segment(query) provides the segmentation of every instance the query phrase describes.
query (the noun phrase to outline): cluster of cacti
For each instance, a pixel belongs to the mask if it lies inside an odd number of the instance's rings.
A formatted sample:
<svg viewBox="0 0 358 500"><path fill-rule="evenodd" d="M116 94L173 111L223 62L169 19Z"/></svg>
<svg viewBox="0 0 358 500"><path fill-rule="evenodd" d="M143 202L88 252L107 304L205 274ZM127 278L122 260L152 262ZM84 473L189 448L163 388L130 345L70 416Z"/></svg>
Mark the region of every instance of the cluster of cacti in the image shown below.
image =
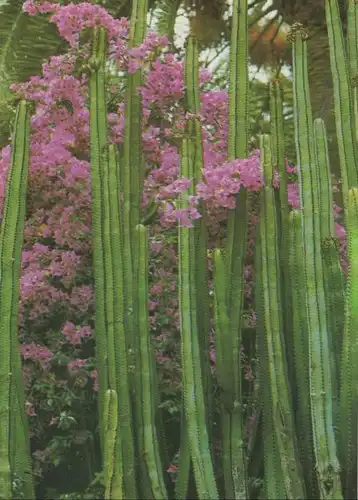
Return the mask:
<svg viewBox="0 0 358 500"><path fill-rule="evenodd" d="M12 151L10 167L7 178L6 195L0 231L0 385L0 498L6 500L12 497L13 488L22 494L22 498L34 499L34 490L29 449L27 417L25 413L25 400L18 337L19 291L20 268L23 243L23 236L26 207L28 169L29 167L30 123L29 104L25 101L21 101L18 106L12 141Z"/></svg>
<svg viewBox="0 0 358 500"><path fill-rule="evenodd" d="M257 474L264 477L263 498L297 498L348 499L357 496L358 376L357 330L358 324L358 185L356 101L352 83L356 76L356 40L358 4L349 2L348 55L339 21L337 0L325 0L330 48L348 251L349 274L345 284L335 232L331 178L324 122L320 119L313 120L309 96L306 47L307 36L301 24L292 25L294 114L300 209L288 209L282 94L277 80L270 83L271 113L271 134L260 136L261 170L265 185L259 193L259 222L255 235L255 268L256 344L259 366L257 426L253 441L262 441L261 446L244 442L245 411L240 346L243 340L244 272L250 216L257 205L258 196L242 188L236 198L236 208L229 211L226 249L214 251L214 315L217 385L220 390L220 460L214 455L212 383L208 356L210 319L208 296L207 241L204 204L199 205L200 218L190 227L178 226L178 261L183 404L176 498L187 498L192 470L198 498L251 498L250 467L255 461ZM165 455L164 430L159 416L155 366L149 333L147 228L140 222L148 221L148 214L141 214L141 196L145 172L141 143L141 104L137 90L141 83L141 69L127 76L124 144L120 149L108 142L105 85L106 33L103 28L94 28L89 69L93 264L95 281L97 366L99 371L99 419L106 499L168 498L165 470L170 463ZM12 158L0 235L0 498L11 498L14 479L20 480L25 498L33 497L17 335L18 291L25 207L29 149L29 120L26 102L20 103L15 127ZM229 160L248 158L248 0L233 0L229 95ZM200 120L199 51L196 39L189 35L186 51L185 78L187 121L181 141L180 176L191 179L191 188L180 196L179 209L187 209L203 170L203 140ZM130 40L133 48L145 38L147 0L136 0L133 6ZM274 186L275 170L280 180L278 193ZM216 474L218 461L223 479Z"/></svg>

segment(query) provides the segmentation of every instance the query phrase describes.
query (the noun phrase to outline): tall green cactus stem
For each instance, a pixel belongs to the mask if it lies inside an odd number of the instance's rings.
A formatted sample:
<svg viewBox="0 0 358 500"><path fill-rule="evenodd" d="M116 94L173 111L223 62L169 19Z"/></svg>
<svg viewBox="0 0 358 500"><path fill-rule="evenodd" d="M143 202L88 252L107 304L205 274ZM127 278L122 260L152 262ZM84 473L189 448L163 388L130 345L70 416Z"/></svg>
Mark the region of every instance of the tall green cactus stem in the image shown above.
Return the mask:
<svg viewBox="0 0 358 500"><path fill-rule="evenodd" d="M314 447L320 494L322 499L338 499L342 498L335 438L333 430L331 366L330 360L327 315L324 290L324 279L322 265L318 175L314 159L312 111L309 98L309 92L307 66L307 36L301 25L296 24L291 28L290 37L293 43L293 72L295 137L299 178L300 199L303 212L302 224L304 247L305 286L309 345L309 362L311 407Z"/></svg>
<svg viewBox="0 0 358 500"><path fill-rule="evenodd" d="M185 406L188 428L189 444L198 494L200 498L217 499L218 495L211 456L205 413L205 405L199 345L197 321L196 279L195 260L196 256L195 247L195 234L193 229L179 225L178 233L179 245L179 301L183 386ZM184 137L182 143L182 148L180 170L180 176L193 180L194 176L194 167L191 153L190 138ZM179 209L187 209L189 205L187 195L194 195L193 184L186 193L181 195L179 201Z"/></svg>
<svg viewBox="0 0 358 500"><path fill-rule="evenodd" d="M116 148L111 144L108 148L108 162L103 164L103 186L102 190L103 196L102 201L104 209L103 214L103 233L105 252L106 290L106 310L108 322L113 321L113 326L107 323L107 342L109 370L109 382L111 390L116 390L118 397L118 426L116 446L116 465L114 485L116 489L123 488L125 498L136 498L137 490L134 466L135 462L133 435L133 420L130 393L130 387L128 371L128 355L126 349L126 328L124 310L123 230L122 223L123 218L120 209L120 200L119 165ZM123 485L119 484L123 478ZM116 378L112 380L113 373Z"/></svg>
<svg viewBox="0 0 358 500"><path fill-rule="evenodd" d="M271 157L270 136L266 135L260 137L261 155L261 165L266 183L261 194L260 224L261 272L260 280L262 287L264 314L263 318L265 339L267 348L269 372L269 387L272 405L270 409L273 421L281 462L281 466L286 494L288 498L297 499L304 499L305 491L301 468L298 457L294 423L286 363L281 302L278 237L274 189L273 184L273 171Z"/></svg>
<svg viewBox="0 0 358 500"><path fill-rule="evenodd" d="M128 353L133 357L131 364L135 364L136 354L139 348L139 340L136 334L137 330L134 299L135 289L134 263L133 259L136 251L135 246L136 239L134 235L136 225L140 223L140 208L145 169L141 137L142 131L142 112L141 99L137 89L142 85L142 71L140 67L135 73L127 75L127 86L125 98L125 117L123 155L121 159L121 212L123 220L123 255L124 277L125 323L127 346ZM133 0L132 5L129 40L129 47L134 48L142 43L146 35L148 0ZM141 391L138 386L140 382L138 370L135 370L135 375L131 378L132 394L136 390ZM141 415L141 401L135 397L136 414Z"/></svg>
<svg viewBox="0 0 358 500"><path fill-rule="evenodd" d="M348 0L347 19L347 54L348 58L350 83L352 83L352 79L358 75L358 3L354 0Z"/></svg>
<svg viewBox="0 0 358 500"><path fill-rule="evenodd" d="M264 487L266 498L285 498L285 491L279 452L274 426L274 422L272 412L272 401L271 392L267 390L267 382L269 379L269 361L267 345L265 340L264 319L264 314L265 310L263 302L262 286L261 255L260 227L258 224L255 231L254 275L255 277L255 308L257 315L257 321L258 353L260 361L259 372L261 391L260 390L261 402L261 407L264 418L262 418L262 429L264 464Z"/></svg>
<svg viewBox="0 0 358 500"><path fill-rule="evenodd" d="M0 233L0 398L0 499L13 499L12 482L15 477L21 481L21 493L24 498L34 499L34 488L31 471L31 463L29 447L27 421L25 413L25 403L18 338L19 286L23 240L24 223L26 208L28 171L29 167L29 149L30 119L27 101L21 101L18 106L12 141L10 167L7 176L7 181Z"/></svg>
<svg viewBox="0 0 358 500"><path fill-rule="evenodd" d="M348 189L358 185L358 160L355 121L353 110L354 105L353 100L352 85L349 75L349 69L342 26L341 24L339 8L337 0L325 0L325 7L330 53L331 68L333 80L334 98L334 103L336 126L342 181L344 206L346 206L348 194ZM356 55L352 51L352 38L350 44L350 54L352 58Z"/></svg>
<svg viewBox="0 0 358 500"><path fill-rule="evenodd" d="M347 220L349 273L348 278L345 317L343 346L342 350L341 369L339 440L340 459L342 467L345 498L355 498L357 494L357 464L358 400L357 396L358 378L358 342L357 338L358 326L358 188L349 189Z"/></svg>
<svg viewBox="0 0 358 500"><path fill-rule="evenodd" d="M294 210L289 215L289 233L290 237L289 256L289 265L292 294L292 302L295 306L292 308L293 342L294 362L296 386L297 391L296 400L296 425L299 451L305 479L307 494L308 498L316 498L318 493L315 475L315 461L313 449L313 441L310 402L309 385L308 328L307 321L304 274L302 220L302 212L298 210Z"/></svg>
<svg viewBox="0 0 358 500"><path fill-rule="evenodd" d="M131 407L129 397L127 369L127 356L124 327L122 257L119 210L119 174L113 146L109 149L107 145L107 121L105 89L106 32L101 28L95 28L93 35L93 49L91 61L91 71L89 77L91 157L92 218L93 250L96 308L95 328L96 334L97 363L100 383L99 398L99 406L101 441L103 452L105 448L103 412L105 407L104 397L107 389L116 390L119 395L119 418L123 439L116 439L116 464L123 464L124 468L123 479L125 496L136 499ZM116 473L117 478L122 477L119 469ZM118 483L114 491L123 487ZM109 160L109 150L112 154Z"/></svg>
<svg viewBox="0 0 358 500"><path fill-rule="evenodd" d="M123 263L125 323L127 351L131 357L129 365L134 366L134 374L130 376L131 393L134 399L135 417L140 419L143 409L143 403L140 397L142 392L139 359L138 317L135 313L137 306L137 270L134 265L137 250L136 245L135 228L140 222L140 210L145 172L144 156L141 137L142 133L142 111L141 100L138 90L143 82L142 68L139 68L134 74L127 74L127 86L125 98L125 118L123 156L121 163L122 196L121 211L123 223ZM132 5L129 40L129 47L134 48L140 45L146 36L148 0L133 0ZM140 477L141 495L150 497L150 479L144 464L140 457L143 450L143 429L135 423L134 427L136 443L137 458L139 462L141 471Z"/></svg>
<svg viewBox="0 0 358 500"><path fill-rule="evenodd" d="M116 391L112 390L107 390L105 394L105 403L103 419L104 419L104 432L105 438L104 461L105 489L105 500L117 499L122 500L124 497L122 487L123 482L122 463L118 463L116 459L116 451L118 435L118 401ZM116 470L120 472L116 477Z"/></svg>
<svg viewBox="0 0 358 500"><path fill-rule="evenodd" d="M209 354L210 310L208 288L207 243L206 214L204 204L200 200L198 209L202 217L194 223L195 231L197 258L196 257L197 287L198 327L203 376L204 392L207 411L207 422L209 434L211 427L211 393L212 389ZM193 184L194 188L202 180L204 164L202 126L199 118L200 112L199 56L198 41L192 36L188 36L185 58L185 67L184 82L186 90L186 105L188 112L194 114L193 118L188 120L188 130L189 136L193 139L192 143L193 149L192 154L194 158L194 175Z"/></svg>
<svg viewBox="0 0 358 500"><path fill-rule="evenodd" d="M196 275L197 303L198 313L197 317L201 363L206 410L206 422L210 440L211 436L211 422L212 408L211 393L212 389L209 356L210 313L208 295L207 243L206 215L203 203L200 200L198 210L202 217L194 223L194 228L196 244L195 246L197 254L196 261ZM188 134L191 139L190 145L192 149L191 153L194 165L193 188L202 180L203 163L203 143L201 123L198 117L200 113L199 66L199 54L198 43L195 37L189 35L186 45L184 73L184 84L186 89L185 98L185 107L192 117L188 116L187 128ZM180 455L179 460L179 474L176 483L176 493L177 499L185 498L188 490L190 475L190 450L188 444L186 415L183 401L182 415Z"/></svg>
<svg viewBox="0 0 358 500"><path fill-rule="evenodd" d="M139 68L135 73L127 75L127 91L125 99L124 159L123 178L124 200L124 216L125 224L133 233L140 220L140 207L145 171L143 151L141 147L142 121L142 112L141 99L137 89L143 84L143 79L142 70ZM138 46L144 41L146 34L147 22L148 0L133 0L130 23L129 47L133 48Z"/></svg>
<svg viewBox="0 0 358 500"><path fill-rule="evenodd" d="M229 129L228 148L229 160L237 158L246 158L248 153L248 133L249 129L248 110L249 74L248 76L248 4L247 0L233 0L233 8L231 34L229 76Z"/></svg>
<svg viewBox="0 0 358 500"><path fill-rule="evenodd" d="M314 138L315 158L317 167L319 184L320 222L324 280L328 318L332 379L332 391L334 418L334 422L336 425L338 406L338 395L340 350L341 344L344 313L344 295L343 278L340 268L340 259L338 249L335 240L336 236L333 206L333 194L328 152L328 146L324 122L321 118L314 121Z"/></svg>
<svg viewBox="0 0 358 500"><path fill-rule="evenodd" d="M156 406L155 389L153 385L153 359L149 328L148 301L148 242L147 229L142 225L138 225L136 229L136 235L138 239L137 246L138 250L137 257L138 281L138 300L139 334L140 338L139 343L139 347L141 387L142 412L140 425L143 427L143 440L144 448L142 451L142 460L145 462L151 484L152 499L163 500L168 498L164 481L157 432L155 424L156 416Z"/></svg>
<svg viewBox="0 0 358 500"><path fill-rule="evenodd" d="M106 34L104 28L96 28L93 33L92 54L90 61L89 90L90 128L91 186L92 221L92 240L96 306L95 311L95 329L97 366L99 377L99 392L98 396L101 443L102 450L104 450L103 415L105 393L108 388L108 356L106 332L105 289L104 249L102 227L103 208L102 197L103 152L107 152L107 120L105 100L105 80Z"/></svg>
<svg viewBox="0 0 358 500"><path fill-rule="evenodd" d="M186 500L188 492L190 478L191 468L191 458L189 442L188 429L188 425L185 406L185 399L186 398L182 397L182 411L180 429L180 442L179 465L178 476L175 483L175 500Z"/></svg>
<svg viewBox="0 0 358 500"><path fill-rule="evenodd" d="M215 283L216 303L219 299L219 288L226 287L225 293L222 298L226 297L228 324L222 324L224 313L216 316L215 333L216 345L227 343L223 352L223 361L218 368L218 379L225 379L227 383L221 387L222 392L221 399L225 401L225 405L221 405L221 427L224 451L223 456L225 464L225 493L228 498L245 499L247 494L247 466L243 443L243 432L242 428L243 420L241 400L240 354L239 350L241 338L241 315L243 303L244 260L247 241L247 220L248 216L247 203L247 190L241 189L238 204L235 210L236 216L231 227L231 237L236 238L231 241L232 261L231 273L228 264L229 258L225 259L226 265L225 270L226 282ZM220 273L221 281L225 278ZM217 272L215 280L220 276ZM234 304L238 309L234 310ZM231 297L231 309L230 306L230 295ZM220 305L219 310L224 306Z"/></svg>
<svg viewBox="0 0 358 500"><path fill-rule="evenodd" d="M243 432L243 413L241 389L242 382L241 377L240 348L242 334L241 329L241 321L243 305L244 271L244 261L247 245L248 194L246 190L242 188L236 198L236 208L229 211L228 220L228 238L226 250L227 273L228 279L228 292L227 296L231 347L233 352L232 365L226 368L232 372L234 389L233 393L234 397L231 411L223 417L223 426L230 442L231 478L231 484L226 485L227 492L233 491L234 498L241 499L247 498L248 493L247 476L247 464L244 447ZM248 157L248 132L249 128L248 111L248 93L249 89L248 66L248 0L234 0L231 30L230 61L229 72L229 121L228 155L229 161L238 158L243 159Z"/></svg>
<svg viewBox="0 0 358 500"><path fill-rule="evenodd" d="M288 254L289 252L289 222L288 224L289 213L285 149L284 120L283 111L283 92L281 84L278 80L274 80L269 84L270 96L271 131L273 168L278 170L279 178L279 206L280 210L279 225L279 251L282 285L282 291L285 304L283 309L286 352L291 382L291 388L295 394L295 390L293 364L292 314L291 289L291 284L289 276Z"/></svg>
<svg viewBox="0 0 358 500"><path fill-rule="evenodd" d="M225 498L234 498L234 491L232 473L232 462L230 432L230 416L232 407L232 403L235 399L231 368L233 365L233 354L229 323L228 302L227 298L228 282L227 270L223 253L219 248L214 251L214 314L216 365L216 372L220 393L221 407L220 411L221 417L221 426L222 444L223 450L222 454L225 491Z"/></svg>
<svg viewBox="0 0 358 500"><path fill-rule="evenodd" d="M353 93L353 104L354 110L353 114L355 122L356 137L358 142L358 95L357 88L358 66L358 3L354 0L348 0L347 22L347 50L350 76L350 84L352 85Z"/></svg>

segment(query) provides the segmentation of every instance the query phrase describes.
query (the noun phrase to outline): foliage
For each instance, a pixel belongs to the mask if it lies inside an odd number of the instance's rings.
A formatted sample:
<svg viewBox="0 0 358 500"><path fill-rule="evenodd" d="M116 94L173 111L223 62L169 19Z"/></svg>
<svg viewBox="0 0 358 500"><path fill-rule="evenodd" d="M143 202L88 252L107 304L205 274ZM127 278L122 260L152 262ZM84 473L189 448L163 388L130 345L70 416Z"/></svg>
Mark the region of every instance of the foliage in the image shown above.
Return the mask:
<svg viewBox="0 0 358 500"><path fill-rule="evenodd" d="M335 237L341 236L341 262L347 265L339 208L334 209L332 198L325 199L329 177L325 133L315 121L315 137L308 93L304 34L299 26L292 30L294 71L294 109L298 171L286 162L283 149L284 129L282 102L280 127L273 128L274 108L265 107L257 86L251 97L263 120L255 123L249 117L247 49L243 44L231 52L229 91L214 88L210 72L198 68L195 38L189 38L184 62L172 52L167 38L150 32L145 37L145 2L140 3L135 25L126 19L115 19L100 6L88 3L63 5L26 1L24 8L33 18L48 13L69 47L65 55L53 56L42 68L42 75L11 87L17 97L36 104L31 126L29 184L20 287L20 339L35 475L42 476L37 495L57 496L64 480L55 477L76 470L77 481L61 492L61 498L96 496L162 498L176 490L177 497L192 497L192 473L198 498L247 497L262 486L266 496L304 497L320 489L322 498L341 498L338 460L344 465L343 473L345 498L354 490L354 445L350 444L357 420L350 416L347 433L341 429L337 459L333 431L337 416L331 408L338 389L333 380L338 371L340 342L332 341L326 331L335 328L334 318L326 313L326 299L343 321L344 286ZM344 187L350 259L354 258L355 210L354 154L341 157L342 170L349 181ZM349 267L344 338L345 353L354 341L354 267ZM5 180L9 181L10 147L5 147L0 160L0 202L2 227L6 227ZM290 265L305 278L294 288L300 308L291 303L289 279L279 271L279 262L290 256ZM342 357L341 397L348 415L352 404L352 380L343 379L353 360ZM320 471L303 477L299 462L308 451ZM299 434L304 423L313 433L299 453L295 433ZM327 206L332 228L327 238L321 238L324 214ZM312 417L302 411L302 396L314 388L309 399ZM313 175L316 160L326 167L327 179ZM296 310L292 317L281 318L282 302ZM233 20L247 28L246 7ZM345 145L354 131L345 126L341 140ZM291 239L280 239L289 220ZM265 136L254 140L268 126L274 141ZM309 368L306 378L300 378L301 363ZM151 362L151 345L156 353L156 368ZM332 21L332 40L340 28ZM16 476L13 495L22 488ZM324 368L324 377L316 376L316 367ZM307 308L309 324L300 323ZM232 47L239 41L233 28ZM327 328L311 327L325 320ZM327 426L324 438L319 433L320 426ZM51 480L55 489L42 490ZM99 399L99 427L95 403ZM262 399L262 384L269 380ZM111 146L107 149L107 126ZM324 287L324 277L333 287ZM292 416L297 408L300 421ZM298 339L304 329L308 337ZM271 112L271 123L264 113Z"/></svg>

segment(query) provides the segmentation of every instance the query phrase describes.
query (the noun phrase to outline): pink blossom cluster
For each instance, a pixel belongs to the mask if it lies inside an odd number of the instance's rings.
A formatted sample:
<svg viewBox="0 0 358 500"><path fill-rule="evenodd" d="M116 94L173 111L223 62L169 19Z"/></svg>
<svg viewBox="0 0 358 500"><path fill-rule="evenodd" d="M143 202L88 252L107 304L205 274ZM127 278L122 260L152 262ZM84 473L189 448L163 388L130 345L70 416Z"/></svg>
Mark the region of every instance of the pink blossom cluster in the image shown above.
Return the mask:
<svg viewBox="0 0 358 500"><path fill-rule="evenodd" d="M39 363L42 367L47 369L49 366L49 362L53 356L53 353L45 347L34 343L29 344L22 344L20 347L20 352L24 359L30 359Z"/></svg>

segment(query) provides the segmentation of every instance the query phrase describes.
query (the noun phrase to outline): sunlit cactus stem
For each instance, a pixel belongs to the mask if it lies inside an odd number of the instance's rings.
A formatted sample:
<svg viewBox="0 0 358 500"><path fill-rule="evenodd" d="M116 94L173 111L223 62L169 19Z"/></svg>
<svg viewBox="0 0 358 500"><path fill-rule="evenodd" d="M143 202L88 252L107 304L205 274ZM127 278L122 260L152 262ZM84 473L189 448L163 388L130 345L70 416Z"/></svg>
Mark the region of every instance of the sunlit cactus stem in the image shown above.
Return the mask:
<svg viewBox="0 0 358 500"><path fill-rule="evenodd" d="M232 380L232 390L225 397L232 397L232 403L229 408L222 407L221 425L222 429L225 461L225 495L230 498L241 499L246 499L248 495L247 462L243 436L243 421L242 386L240 348L242 340L242 323L244 276L244 264L247 245L248 211L248 194L246 189L242 187L236 198L236 209L229 210L228 221L228 234L225 252L227 283L227 304L229 319L230 345L232 350L231 365L225 362L225 369L231 372ZM229 126L228 149L228 160L245 159L248 155L248 138L249 128L248 105L249 78L248 71L248 0L234 0L231 28L229 71L229 89L228 118Z"/></svg>
<svg viewBox="0 0 358 500"><path fill-rule="evenodd" d="M101 443L102 451L104 448L103 421L104 401L105 393L108 388L108 363L106 329L105 292L104 247L102 229L103 204L102 195L103 155L107 150L107 118L105 102L105 62L107 46L106 33L103 28L94 29L92 44L92 55L90 60L89 89L90 135L90 159L92 225L93 268L95 287L95 299L96 303L95 314L96 358L99 381L99 390L98 397Z"/></svg>
<svg viewBox="0 0 358 500"><path fill-rule="evenodd" d="M335 500L342 498L340 477L333 423L332 390L332 381L330 351L321 249L321 225L319 210L320 202L318 173L314 155L312 110L310 105L307 66L307 35L300 24L294 24L289 36L293 43L293 72L295 137L298 169L300 198L303 215L302 219L304 268L308 334L309 356L310 398L315 458L318 481L321 498Z"/></svg>
<svg viewBox="0 0 358 500"><path fill-rule="evenodd" d="M23 100L18 104L11 147L11 161L6 180L6 190L0 230L0 386L0 499L7 500L20 497L30 499L35 499L30 455L27 417L25 413L25 402L22 370L20 357L18 336L19 286L27 195L27 188L29 165L30 135L30 116L27 102ZM12 485L15 479L19 481L21 491L13 492Z"/></svg>
<svg viewBox="0 0 358 500"><path fill-rule="evenodd" d="M350 0L346 3L348 4L347 13L347 52L349 68L349 81L352 86L353 104L353 116L355 124L356 139L358 143L358 90L357 86L358 82L358 3L354 0Z"/></svg>
<svg viewBox="0 0 358 500"><path fill-rule="evenodd" d="M350 74L350 69L354 68L354 58L356 54L355 42L352 36L352 25L350 29L348 44L350 58L352 59L351 68L349 67L338 2L337 0L325 0L325 6L326 20L329 42L331 68L333 80L334 100L335 117L342 182L343 196L344 206L346 207L348 196L348 189L358 185L358 156L357 143L356 139L357 135L355 119L353 111L354 107L352 88L352 82Z"/></svg>
<svg viewBox="0 0 358 500"><path fill-rule="evenodd" d="M330 348L332 383L333 416L335 427L337 423L340 354L343 328L344 312L344 290L343 277L340 265L340 259L336 236L334 213L333 193L328 152L328 143L326 133L325 125L322 119L316 119L314 122L314 141L315 159L317 167L318 177L319 207L320 221L320 230L323 264L324 282L327 312L328 326L328 333Z"/></svg>
<svg viewBox="0 0 358 500"><path fill-rule="evenodd" d="M276 209L273 182L273 168L271 154L270 136L265 135L260 137L261 157L261 166L265 180L265 185L262 189L260 211L260 242L261 256L260 269L261 273L260 278L263 309L262 332L265 337L266 350L268 359L261 361L268 363L268 389L270 393L271 405L264 406L272 413L268 416L272 419L280 461L283 482L287 498L303 499L305 495L305 490L301 467L298 457L290 388L286 359L281 300L281 287L279 269L279 253Z"/></svg>

